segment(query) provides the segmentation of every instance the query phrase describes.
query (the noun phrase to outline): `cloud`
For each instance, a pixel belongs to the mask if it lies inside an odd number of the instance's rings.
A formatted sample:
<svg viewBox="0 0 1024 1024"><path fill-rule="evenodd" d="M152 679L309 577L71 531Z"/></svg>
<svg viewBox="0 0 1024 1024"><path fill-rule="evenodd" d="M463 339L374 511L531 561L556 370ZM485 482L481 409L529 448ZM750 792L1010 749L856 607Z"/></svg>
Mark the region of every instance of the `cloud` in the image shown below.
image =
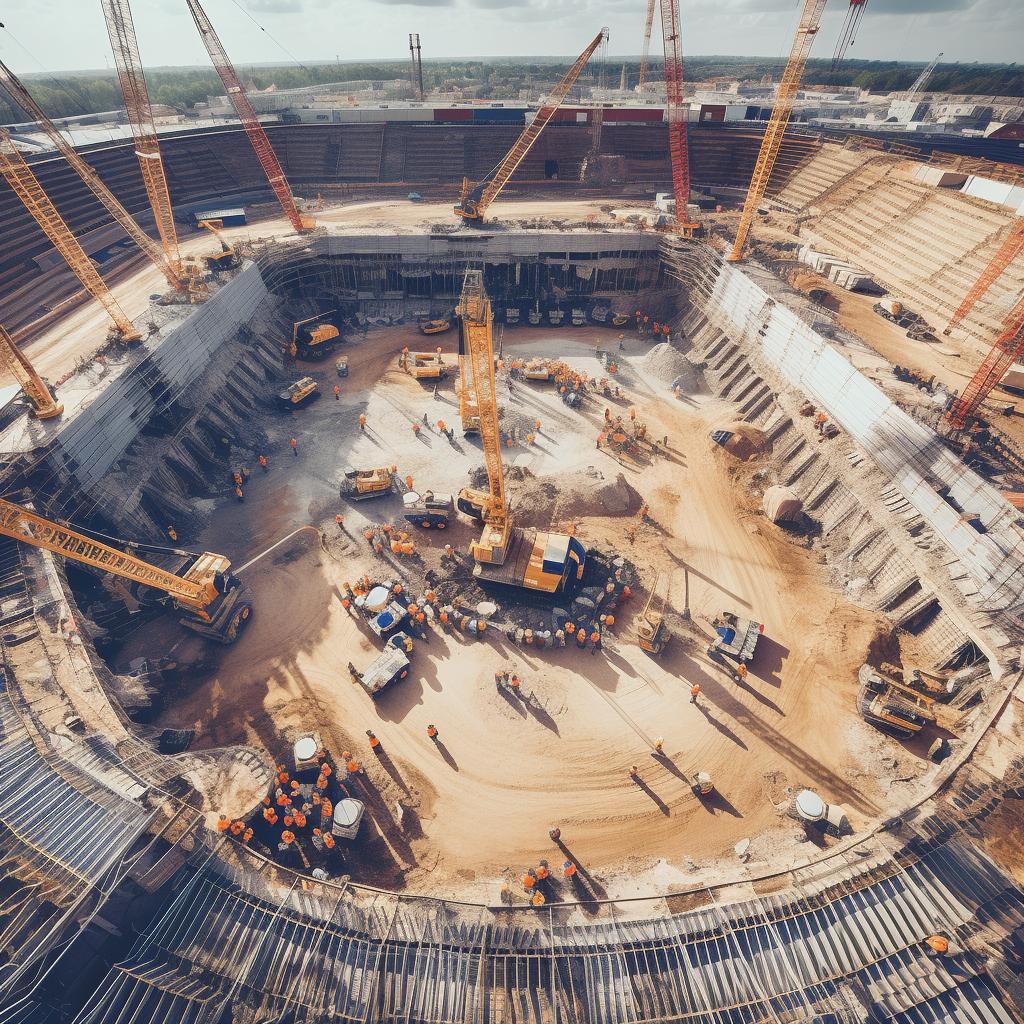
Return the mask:
<svg viewBox="0 0 1024 1024"><path fill-rule="evenodd" d="M873 0L864 16L893 14L897 15L909 15L926 14L960 10L967 10L975 6L976 0Z"/></svg>
<svg viewBox="0 0 1024 1024"><path fill-rule="evenodd" d="M245 0L245 7L255 13L280 13L295 14L302 13L303 7L302 0Z"/></svg>

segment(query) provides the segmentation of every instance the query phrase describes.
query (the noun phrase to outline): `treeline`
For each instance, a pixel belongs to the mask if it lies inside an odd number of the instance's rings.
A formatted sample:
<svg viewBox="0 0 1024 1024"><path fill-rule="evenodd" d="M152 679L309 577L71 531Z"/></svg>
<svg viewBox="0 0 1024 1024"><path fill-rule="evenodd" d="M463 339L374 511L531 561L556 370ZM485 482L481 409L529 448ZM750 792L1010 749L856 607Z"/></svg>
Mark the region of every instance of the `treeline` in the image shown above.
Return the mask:
<svg viewBox="0 0 1024 1024"><path fill-rule="evenodd" d="M516 99L520 88L557 80L569 68L570 61L539 64L516 60L496 62L438 60L424 62L425 87L459 86L484 99ZM26 84L47 115L56 118L79 116L120 108L123 104L115 73L75 76L26 76ZM409 61L364 64L320 64L307 67L239 67L239 71L247 87L292 89L350 81L373 81L385 84L409 79ZM829 59L810 60L803 80L806 85L855 86L881 93L906 90L920 74L922 66L879 61L845 60L834 73ZM928 85L928 91L1024 98L1024 69L1013 65L939 64ZM185 68L146 72L151 102L184 111L225 90L213 69ZM730 77L757 83L768 74L777 82L781 76L785 61L736 57L690 58L683 71L688 81ZM636 85L640 61L609 58L603 67L593 62L581 77L581 82L617 88L624 63L629 87ZM24 122L25 113L0 91L0 123ZM648 74L652 81L662 75L661 61L651 58Z"/></svg>

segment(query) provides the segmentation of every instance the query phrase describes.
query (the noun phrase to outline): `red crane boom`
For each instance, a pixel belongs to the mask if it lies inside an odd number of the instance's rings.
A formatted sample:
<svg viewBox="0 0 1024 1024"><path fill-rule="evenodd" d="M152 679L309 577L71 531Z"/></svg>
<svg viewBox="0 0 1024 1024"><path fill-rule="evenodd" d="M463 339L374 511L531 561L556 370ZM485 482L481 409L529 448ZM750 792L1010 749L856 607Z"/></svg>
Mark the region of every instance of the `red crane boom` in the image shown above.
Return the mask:
<svg viewBox="0 0 1024 1024"><path fill-rule="evenodd" d="M209 19L197 0L186 0L189 8L211 60L244 127L271 185L285 213L295 230L299 232L314 226L314 221L301 218L284 173L253 107L248 99L245 89Z"/></svg>
<svg viewBox="0 0 1024 1024"><path fill-rule="evenodd" d="M682 41L677 0L661 0L661 8L664 42L667 105L670 148L677 222L684 230L695 226L688 223L687 213L690 192L687 135L689 109L683 105L683 73L681 47Z"/></svg>
<svg viewBox="0 0 1024 1024"><path fill-rule="evenodd" d="M973 309L976 304L1019 254L1024 251L1024 217L1020 217L1015 223L988 265L971 288L953 315L943 333L948 336L955 328L961 327L963 321Z"/></svg>

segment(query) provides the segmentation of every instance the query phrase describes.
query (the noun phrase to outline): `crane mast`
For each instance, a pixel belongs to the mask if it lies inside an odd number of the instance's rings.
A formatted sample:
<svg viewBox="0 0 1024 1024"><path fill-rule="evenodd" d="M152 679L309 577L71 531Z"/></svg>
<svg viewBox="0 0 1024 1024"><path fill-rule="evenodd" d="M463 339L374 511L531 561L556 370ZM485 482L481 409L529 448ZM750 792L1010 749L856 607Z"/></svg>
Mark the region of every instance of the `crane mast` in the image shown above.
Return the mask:
<svg viewBox="0 0 1024 1024"><path fill-rule="evenodd" d="M644 89L651 35L655 10L658 0L648 0L639 75L638 93L642 94Z"/></svg>
<svg viewBox="0 0 1024 1024"><path fill-rule="evenodd" d="M690 179L688 159L688 108L683 102L682 38L677 4L677 0L661 0L661 8L664 42L667 115L677 223L682 234L692 235L697 225L690 223L687 216L690 190Z"/></svg>
<svg viewBox="0 0 1024 1024"><path fill-rule="evenodd" d="M1017 220L990 262L969 291L953 315L943 332L946 336L962 325L962 321L970 314L976 304L1019 254L1024 251L1024 216Z"/></svg>
<svg viewBox="0 0 1024 1024"><path fill-rule="evenodd" d="M283 170L248 98L245 89L209 19L197 0L186 0L194 21L213 64L225 87L227 94L241 121L272 188L292 226L298 232L315 227L315 222L300 216Z"/></svg>
<svg viewBox="0 0 1024 1024"><path fill-rule="evenodd" d="M472 223L480 224L487 209L513 174L568 93L592 55L607 38L609 29L605 27L578 58L563 78L547 97L547 101L498 166L481 182L470 190L468 179L464 180L460 204L453 209L455 213ZM187 0L191 4L196 0Z"/></svg>
<svg viewBox="0 0 1024 1024"><path fill-rule="evenodd" d="M182 623L201 633L226 643L232 642L251 614L251 592L230 574L230 562L224 556L207 552L198 557L183 576L179 576L52 521L4 499L0 499L0 534L64 556L76 562L164 592L172 598L175 607L185 612L188 617Z"/></svg>
<svg viewBox="0 0 1024 1024"><path fill-rule="evenodd" d="M421 103L424 99L424 87L421 54L420 38L418 33L409 33L409 45L411 57L411 82L415 97Z"/></svg>
<svg viewBox="0 0 1024 1024"><path fill-rule="evenodd" d="M162 272L172 286L178 289L185 287L177 271L168 260L164 251L137 223L100 179L95 170L83 160L34 100L24 85L8 67L0 60L0 82L10 95L39 125L68 163L94 195L158 269Z"/></svg>
<svg viewBox="0 0 1024 1024"><path fill-rule="evenodd" d="M181 277L181 263L173 217L173 213L157 138L155 122L149 98L128 0L101 0L103 10L127 113L136 146L136 153L166 258L177 276Z"/></svg>
<svg viewBox="0 0 1024 1024"><path fill-rule="evenodd" d="M762 142L741 216L733 249L727 259L731 262L743 260L753 219L764 196L782 143L810 51L819 29L820 20L827 0L805 0L801 18L768 125Z"/></svg>
<svg viewBox="0 0 1024 1024"><path fill-rule="evenodd" d="M0 172L67 263L89 294L103 305L124 340L134 340L140 337L75 237L67 226L4 129L0 127Z"/></svg>
<svg viewBox="0 0 1024 1024"><path fill-rule="evenodd" d="M48 419L58 416L64 409L63 404L57 401L45 383L38 375L32 365L16 345L8 332L0 324L0 363L12 374L34 405L34 413L38 419Z"/></svg>

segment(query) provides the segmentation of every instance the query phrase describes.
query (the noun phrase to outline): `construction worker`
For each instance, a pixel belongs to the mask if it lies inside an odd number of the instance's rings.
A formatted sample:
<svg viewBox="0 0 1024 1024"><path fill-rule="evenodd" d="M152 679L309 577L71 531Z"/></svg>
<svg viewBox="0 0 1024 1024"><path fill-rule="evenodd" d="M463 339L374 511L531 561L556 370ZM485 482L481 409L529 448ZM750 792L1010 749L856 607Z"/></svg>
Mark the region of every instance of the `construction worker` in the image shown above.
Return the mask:
<svg viewBox="0 0 1024 1024"><path fill-rule="evenodd" d="M566 879L571 879L576 874L577 869L574 863L567 859L563 864L563 874Z"/></svg>
<svg viewBox="0 0 1024 1024"><path fill-rule="evenodd" d="M315 828L312 832L311 840L315 848L321 853L324 849L324 841L322 837L322 833L319 828Z"/></svg>
<svg viewBox="0 0 1024 1024"><path fill-rule="evenodd" d="M322 837L325 847L329 850L334 850L336 843L332 834L329 832L324 832Z"/></svg>
<svg viewBox="0 0 1024 1024"><path fill-rule="evenodd" d="M233 472L233 479L236 486L240 486L242 482L242 476L237 472Z"/></svg>
<svg viewBox="0 0 1024 1024"><path fill-rule="evenodd" d="M557 843L560 839L561 833L560 828L556 826L554 829L549 830L549 837L551 841Z"/></svg>
<svg viewBox="0 0 1024 1024"><path fill-rule="evenodd" d="M285 845L290 844L295 841L295 837L294 833L288 830L282 832L281 840Z"/></svg>
<svg viewBox="0 0 1024 1024"><path fill-rule="evenodd" d="M335 384L334 389L335 400L340 400L340 387Z"/></svg>
<svg viewBox="0 0 1024 1024"><path fill-rule="evenodd" d="M328 778L332 773L332 769L330 764L325 761L321 768L321 774Z"/></svg>
<svg viewBox="0 0 1024 1024"><path fill-rule="evenodd" d="M243 466L242 469L242 474L243 482L248 483L249 479L251 475L247 467Z"/></svg>
<svg viewBox="0 0 1024 1024"><path fill-rule="evenodd" d="M278 773L277 778L278 783L282 786L287 785L290 780L290 777L284 764L280 764L277 769Z"/></svg>
<svg viewBox="0 0 1024 1024"><path fill-rule="evenodd" d="M656 753L660 755L663 754L663 746L664 740L660 737L654 741L654 749Z"/></svg>
<svg viewBox="0 0 1024 1024"><path fill-rule="evenodd" d="M533 870L528 870L523 879L524 888L529 891L535 887L537 880Z"/></svg>
<svg viewBox="0 0 1024 1024"><path fill-rule="evenodd" d="M290 828L295 822L293 810L289 805L288 811L283 819L283 823L286 828Z"/></svg>
<svg viewBox="0 0 1024 1024"><path fill-rule="evenodd" d="M644 505L640 507L638 513L639 517L643 520L648 516L648 506Z"/></svg>
<svg viewBox="0 0 1024 1024"><path fill-rule="evenodd" d="M427 728L427 734L430 739L436 742L438 738L438 730L433 724L429 724Z"/></svg>
<svg viewBox="0 0 1024 1024"><path fill-rule="evenodd" d="M360 773L360 767L358 762L355 758L351 757L346 761L346 767L349 774L349 779Z"/></svg>
<svg viewBox="0 0 1024 1024"><path fill-rule="evenodd" d="M236 487L235 491L238 502L241 503L244 501L244 496L241 487Z"/></svg>
<svg viewBox="0 0 1024 1024"><path fill-rule="evenodd" d="M700 693L700 685L696 683L691 687L691 703L695 705L697 704L698 697Z"/></svg>
<svg viewBox="0 0 1024 1024"><path fill-rule="evenodd" d="M305 828L307 821L305 814L300 810L294 810L293 815L294 823L297 828Z"/></svg>
<svg viewBox="0 0 1024 1024"><path fill-rule="evenodd" d="M943 935L937 934L926 937L925 941L926 945L934 952L928 955L938 955L942 956L947 954L949 950L949 944L948 939Z"/></svg>
<svg viewBox="0 0 1024 1024"><path fill-rule="evenodd" d="M321 772L317 779L316 783L316 787L321 790L326 790L328 783L328 778Z"/></svg>
<svg viewBox="0 0 1024 1024"><path fill-rule="evenodd" d="M343 531L343 518L341 514L337 514L335 518L339 531Z"/></svg>
<svg viewBox="0 0 1024 1024"><path fill-rule="evenodd" d="M745 680L748 672L746 665L741 662L737 667L737 675L741 680Z"/></svg>
<svg viewBox="0 0 1024 1024"><path fill-rule="evenodd" d="M371 730L366 730L366 734L368 738L371 749L372 749L376 752L380 746L380 741Z"/></svg>
<svg viewBox="0 0 1024 1024"><path fill-rule="evenodd" d="M260 466L265 474L267 472L268 466L266 458L260 454L259 459Z"/></svg>
<svg viewBox="0 0 1024 1024"><path fill-rule="evenodd" d="M412 427L415 437L418 437L420 432L420 425L417 423L413 423Z"/></svg>
<svg viewBox="0 0 1024 1024"><path fill-rule="evenodd" d="M636 782L640 782L639 767L635 764L631 766L629 774L632 780Z"/></svg>
<svg viewBox="0 0 1024 1024"><path fill-rule="evenodd" d="M610 408L606 408L604 414L605 422L610 422L611 418Z"/></svg>
<svg viewBox="0 0 1024 1024"><path fill-rule="evenodd" d="M292 438L290 443L293 451L293 455L297 457L297 440L294 438Z"/></svg>
<svg viewBox="0 0 1024 1024"><path fill-rule="evenodd" d="M279 807L286 807L289 802L289 797L279 788L276 792L276 802Z"/></svg>
<svg viewBox="0 0 1024 1024"><path fill-rule="evenodd" d="M220 814L217 824L217 828L219 832L225 832L231 827L231 823L225 814Z"/></svg>
<svg viewBox="0 0 1024 1024"><path fill-rule="evenodd" d="M271 807L268 807L263 810L263 816L266 821L271 824L276 823L278 817Z"/></svg>
<svg viewBox="0 0 1024 1024"><path fill-rule="evenodd" d="M445 544L445 555L450 559L454 559L455 555L454 550L451 544Z"/></svg>
<svg viewBox="0 0 1024 1024"><path fill-rule="evenodd" d="M590 639L592 647L592 655L595 655L601 648L601 637L599 632L596 630L590 634Z"/></svg>
<svg viewBox="0 0 1024 1024"><path fill-rule="evenodd" d="M411 475L407 475L406 480L406 485L408 490L413 490L413 479Z"/></svg>
<svg viewBox="0 0 1024 1024"><path fill-rule="evenodd" d="M541 860L538 867L535 872L536 880L541 881L546 880L549 874L548 865L546 860Z"/></svg>
<svg viewBox="0 0 1024 1024"><path fill-rule="evenodd" d="M360 431L365 431L366 419L365 415L361 414L359 418Z"/></svg>
<svg viewBox="0 0 1024 1024"><path fill-rule="evenodd" d="M636 417L636 412L635 408L630 408L630 417L631 421L635 421Z"/></svg>
<svg viewBox="0 0 1024 1024"><path fill-rule="evenodd" d="M565 631L570 637L574 634L576 629L575 624L571 620L566 623L565 627Z"/></svg>
<svg viewBox="0 0 1024 1024"><path fill-rule="evenodd" d="M815 426L819 434L824 435L824 431L827 420L827 415L820 411L815 418Z"/></svg>
<svg viewBox="0 0 1024 1024"><path fill-rule="evenodd" d="M532 904L535 906L540 906L544 905L545 901L544 893L539 892L535 892L532 898Z"/></svg>
<svg viewBox="0 0 1024 1024"><path fill-rule="evenodd" d="M240 820L236 820L231 824L230 829L233 835L241 835L244 830L245 826L244 822Z"/></svg>
<svg viewBox="0 0 1024 1024"><path fill-rule="evenodd" d="M576 635L578 647L581 650L585 648L587 637L586 629L581 627L577 630Z"/></svg>
<svg viewBox="0 0 1024 1024"><path fill-rule="evenodd" d="M513 692L517 694L520 692L520 681L517 675L513 674L510 680L510 685Z"/></svg>
<svg viewBox="0 0 1024 1024"><path fill-rule="evenodd" d="M251 840L254 833L252 828L248 826L245 830L242 836L242 841L247 844Z"/></svg>

